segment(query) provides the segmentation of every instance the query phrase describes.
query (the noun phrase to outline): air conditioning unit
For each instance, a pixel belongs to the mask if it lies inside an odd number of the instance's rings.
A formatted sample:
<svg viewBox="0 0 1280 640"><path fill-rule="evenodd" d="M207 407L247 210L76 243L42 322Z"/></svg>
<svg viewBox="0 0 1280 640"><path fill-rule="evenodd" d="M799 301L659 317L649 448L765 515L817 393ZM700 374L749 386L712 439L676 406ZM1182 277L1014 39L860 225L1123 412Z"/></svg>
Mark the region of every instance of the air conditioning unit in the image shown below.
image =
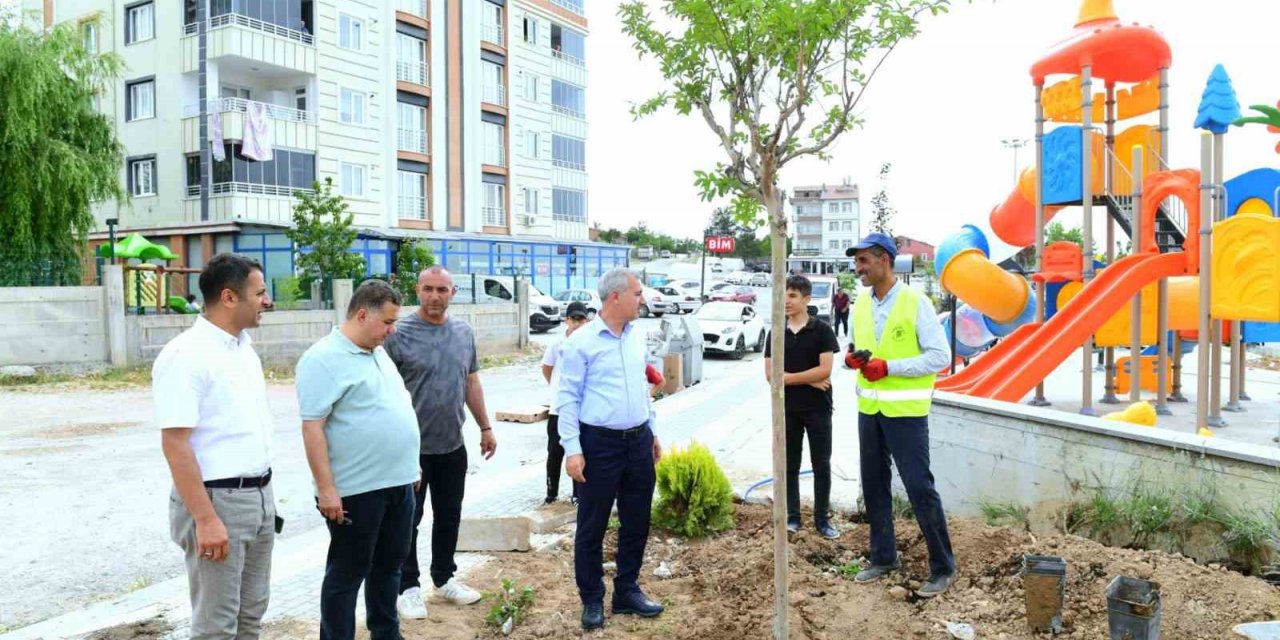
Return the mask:
<svg viewBox="0 0 1280 640"><path fill-rule="evenodd" d="M537 216L533 215L525 214L519 214L518 217L518 221L522 224L526 226L535 226L537 223Z"/></svg>

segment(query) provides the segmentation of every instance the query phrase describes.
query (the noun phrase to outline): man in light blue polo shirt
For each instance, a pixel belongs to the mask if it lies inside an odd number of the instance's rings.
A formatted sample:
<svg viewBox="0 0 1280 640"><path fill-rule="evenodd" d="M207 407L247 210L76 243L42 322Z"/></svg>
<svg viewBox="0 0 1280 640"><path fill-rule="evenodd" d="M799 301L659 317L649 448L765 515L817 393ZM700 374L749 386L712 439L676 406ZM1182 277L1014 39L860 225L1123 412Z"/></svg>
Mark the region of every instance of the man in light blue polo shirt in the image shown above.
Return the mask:
<svg viewBox="0 0 1280 640"><path fill-rule="evenodd" d="M418 480L420 439L416 414L399 372L380 345L393 333L402 297L386 281L368 280L353 292L344 324L311 347L298 362L296 382L306 453L316 485L318 510L325 516L331 539L321 594L321 640L347 640L355 637L355 602L362 582L365 586L367 623L371 639L399 640L401 636L396 606L402 564L408 556L414 511L414 483Z"/></svg>

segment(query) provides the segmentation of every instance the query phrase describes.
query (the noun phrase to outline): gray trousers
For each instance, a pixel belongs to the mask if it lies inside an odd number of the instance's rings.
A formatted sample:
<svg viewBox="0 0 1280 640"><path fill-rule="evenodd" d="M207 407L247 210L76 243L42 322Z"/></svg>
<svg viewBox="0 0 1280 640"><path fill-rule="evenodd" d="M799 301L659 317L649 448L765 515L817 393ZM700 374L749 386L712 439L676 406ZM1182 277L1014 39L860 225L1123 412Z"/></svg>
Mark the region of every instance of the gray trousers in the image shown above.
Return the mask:
<svg viewBox="0 0 1280 640"><path fill-rule="evenodd" d="M268 607L271 556L275 537L274 528L275 508L272 488L270 484L262 488L224 489L205 489L228 534L229 556L217 563L200 556L194 520L175 488L171 493L169 508L171 537L184 551L192 606L191 635L192 640L234 640L257 639L261 631L261 621Z"/></svg>

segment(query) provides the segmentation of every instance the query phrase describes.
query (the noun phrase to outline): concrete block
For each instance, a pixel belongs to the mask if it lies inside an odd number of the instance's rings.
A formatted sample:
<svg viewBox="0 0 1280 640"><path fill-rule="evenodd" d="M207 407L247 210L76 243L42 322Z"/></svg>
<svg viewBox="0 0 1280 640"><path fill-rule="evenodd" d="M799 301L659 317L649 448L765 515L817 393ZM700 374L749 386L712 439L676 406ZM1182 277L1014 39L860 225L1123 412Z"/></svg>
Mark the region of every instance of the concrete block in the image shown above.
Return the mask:
<svg viewBox="0 0 1280 640"><path fill-rule="evenodd" d="M464 518L460 524L457 551L528 551L531 547L532 522L528 517L516 516L512 517L480 518Z"/></svg>
<svg viewBox="0 0 1280 640"><path fill-rule="evenodd" d="M496 412L495 416L497 420L506 422L527 423L540 422L549 419L549 411L548 407L541 405L535 405L518 409Z"/></svg>
<svg viewBox="0 0 1280 640"><path fill-rule="evenodd" d="M531 521L532 532L536 534L545 534L550 533L575 522L577 513L575 506L567 502L557 502L550 505L544 505L524 515Z"/></svg>

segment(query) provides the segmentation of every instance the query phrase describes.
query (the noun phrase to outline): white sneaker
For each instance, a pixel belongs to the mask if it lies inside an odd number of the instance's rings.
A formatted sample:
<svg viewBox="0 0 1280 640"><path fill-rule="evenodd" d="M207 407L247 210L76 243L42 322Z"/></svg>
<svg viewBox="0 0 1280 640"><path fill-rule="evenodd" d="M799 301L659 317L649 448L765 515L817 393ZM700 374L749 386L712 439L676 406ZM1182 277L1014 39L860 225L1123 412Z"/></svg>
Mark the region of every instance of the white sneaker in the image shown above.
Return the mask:
<svg viewBox="0 0 1280 640"><path fill-rule="evenodd" d="M461 605L469 605L479 601L482 597L480 593L461 583L456 578L452 578L445 584L437 589L437 594L452 604Z"/></svg>
<svg viewBox="0 0 1280 640"><path fill-rule="evenodd" d="M397 610L401 619L426 619L428 616L426 606L421 591L418 587L412 587L399 596L397 602Z"/></svg>

